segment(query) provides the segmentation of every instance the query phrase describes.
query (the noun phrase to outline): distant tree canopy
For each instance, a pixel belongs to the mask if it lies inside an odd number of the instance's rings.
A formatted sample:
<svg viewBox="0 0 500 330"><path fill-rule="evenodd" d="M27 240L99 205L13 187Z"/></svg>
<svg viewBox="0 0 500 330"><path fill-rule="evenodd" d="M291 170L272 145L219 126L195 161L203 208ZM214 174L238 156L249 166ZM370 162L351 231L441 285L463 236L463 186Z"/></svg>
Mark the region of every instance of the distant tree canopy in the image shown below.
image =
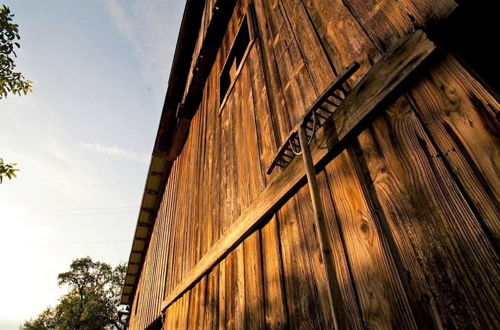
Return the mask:
<svg viewBox="0 0 500 330"><path fill-rule="evenodd" d="M114 268L104 262L95 262L89 257L74 260L70 266L70 270L58 275L58 286L67 286L71 290L59 299L59 303L53 308L49 307L37 317L24 323L20 328L24 330L62 330L70 329L74 330L121 329L126 329L125 323L118 315L120 308L120 294L127 266L121 264Z"/></svg>
<svg viewBox="0 0 500 330"><path fill-rule="evenodd" d="M4 5L0 7L0 99L6 98L9 93L21 95L26 94L31 91L32 81L28 80L19 72L14 71L15 67L14 59L17 55L15 49L20 47L19 41L20 37L18 28L18 24L12 22L13 15L7 6Z"/></svg>

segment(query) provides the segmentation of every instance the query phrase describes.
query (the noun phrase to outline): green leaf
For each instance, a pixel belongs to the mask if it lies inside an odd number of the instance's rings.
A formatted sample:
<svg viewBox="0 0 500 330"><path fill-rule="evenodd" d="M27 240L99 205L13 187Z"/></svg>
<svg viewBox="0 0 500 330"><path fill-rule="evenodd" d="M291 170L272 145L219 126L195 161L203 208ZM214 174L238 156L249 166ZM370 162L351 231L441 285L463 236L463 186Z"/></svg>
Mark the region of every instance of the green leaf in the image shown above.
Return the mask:
<svg viewBox="0 0 500 330"><path fill-rule="evenodd" d="M0 99L6 98L8 94L26 95L31 91L32 81L28 80L19 72L14 72L15 65L14 58L17 58L17 53L13 49L20 48L20 44L15 40L20 40L19 30L18 32L19 25L12 22L14 15L12 14L7 6L3 5L0 9Z"/></svg>

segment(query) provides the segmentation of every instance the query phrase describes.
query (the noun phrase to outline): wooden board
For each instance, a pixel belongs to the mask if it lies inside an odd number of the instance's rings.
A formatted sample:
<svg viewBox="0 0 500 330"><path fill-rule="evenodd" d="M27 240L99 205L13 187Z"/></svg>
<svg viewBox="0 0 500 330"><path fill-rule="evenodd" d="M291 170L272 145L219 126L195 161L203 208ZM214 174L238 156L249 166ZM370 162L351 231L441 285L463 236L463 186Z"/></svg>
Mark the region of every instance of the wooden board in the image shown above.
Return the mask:
<svg viewBox="0 0 500 330"><path fill-rule="evenodd" d="M130 329L143 329L165 312L165 328L332 328L322 257L316 240L311 209L300 156L291 170L266 176L263 171L271 162L279 146L306 109L337 74L355 60L362 66L347 85L352 88L372 69L393 42L418 29L444 20L457 5L453 0L390 1L332 0L241 0L236 5L206 83L183 150L172 169L133 302ZM403 68L386 67L379 81L366 79L321 131L312 145L321 197L328 222L328 233L339 291L333 304L347 315L338 328L498 328L498 234L499 230L498 207L498 103L452 56L442 51L402 85L397 72L417 64L401 53ZM249 11L254 11L254 26L258 36L251 48L219 117L218 76L243 17ZM215 0L206 1L200 32L192 62L194 66L214 9ZM165 309L167 299L175 300Z"/></svg>
<svg viewBox="0 0 500 330"><path fill-rule="evenodd" d="M386 58L377 63L352 92L346 100L334 114L330 123L325 125L323 129L319 131L317 141L322 141L312 145L313 162L318 163L328 156L331 152L339 152L333 148L338 146L343 140L386 96L434 50L434 45L425 36L424 32L418 31L397 43ZM281 203L286 200L291 191L303 183L304 171L299 157L288 166L283 173L270 183L262 193L228 230L226 234L219 240L170 294L163 303L163 309L167 307L178 298L206 273L233 248L255 229L257 225L271 215Z"/></svg>
<svg viewBox="0 0 500 330"><path fill-rule="evenodd" d="M413 85L409 93L409 98L429 131L432 135L442 155L448 162L452 171L459 179L468 197L473 203L484 222L485 228L497 245L500 243L500 172L498 166L500 162L500 154L498 146L500 142L500 123L498 119L500 104L450 55L446 55L438 61L423 78Z"/></svg>

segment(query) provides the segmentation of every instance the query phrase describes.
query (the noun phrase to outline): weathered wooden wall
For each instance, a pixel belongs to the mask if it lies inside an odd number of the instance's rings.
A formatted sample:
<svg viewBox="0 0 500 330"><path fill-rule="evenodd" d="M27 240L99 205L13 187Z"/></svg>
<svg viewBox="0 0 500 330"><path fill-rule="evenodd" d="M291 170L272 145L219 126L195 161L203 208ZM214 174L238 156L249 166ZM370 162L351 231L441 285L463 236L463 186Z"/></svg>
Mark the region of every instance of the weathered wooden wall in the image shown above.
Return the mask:
<svg viewBox="0 0 500 330"><path fill-rule="evenodd" d="M499 274L498 263L500 179L500 159L498 113L499 104L452 55L441 52L393 98L384 111L380 112L317 177L326 213L340 293L335 302L344 315L340 328L500 328ZM259 194L275 174L268 176L264 173L282 142L307 108L340 71L355 60L362 67L349 83L354 86L392 42L415 29L446 18L458 4L451 0L389 1L341 0L254 0L257 36L231 93L219 116L218 77L232 41L251 0L240 0L237 4L224 40L206 86L200 107L193 120L186 145L174 164L153 233L132 308L130 329L144 329L161 315L161 303L187 273ZM166 329L231 328L333 328L324 269L313 226L310 196L305 185L264 225L247 238L207 275L166 310L164 325ZM210 18L210 9L202 20L201 38ZM212 8L213 0L205 6Z"/></svg>

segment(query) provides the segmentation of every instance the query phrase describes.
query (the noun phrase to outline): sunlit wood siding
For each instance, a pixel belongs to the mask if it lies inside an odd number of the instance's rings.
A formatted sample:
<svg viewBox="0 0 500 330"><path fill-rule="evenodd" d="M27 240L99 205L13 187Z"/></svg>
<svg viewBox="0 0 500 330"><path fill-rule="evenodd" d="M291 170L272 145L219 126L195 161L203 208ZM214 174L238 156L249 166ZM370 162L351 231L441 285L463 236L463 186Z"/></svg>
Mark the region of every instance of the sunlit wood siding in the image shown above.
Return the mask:
<svg viewBox="0 0 500 330"><path fill-rule="evenodd" d="M498 253L500 192L498 102L450 53L440 51L394 95L384 107L317 176L327 220L340 294L336 299L347 317L339 328L415 329L420 328L500 328L498 317L500 311ZM154 228L131 310L130 329L144 329L162 315L162 302L176 286L249 206L279 172L275 170L269 177L265 172L285 138L307 109L343 68L356 61L362 66L348 83L353 88L394 41L415 30L445 19L458 5L452 0L391 1L338 0L242 0L237 2L215 62L204 89L201 103L192 121L186 144L173 165ZM323 263L314 231L312 208L307 184L179 299L167 308L164 314L165 329L234 328L279 328L328 329L333 327ZM248 12L250 2L254 7L254 19L257 36L223 108L219 109L219 75L241 21ZM198 43L192 58L197 57L214 5L214 0L206 2Z"/></svg>

